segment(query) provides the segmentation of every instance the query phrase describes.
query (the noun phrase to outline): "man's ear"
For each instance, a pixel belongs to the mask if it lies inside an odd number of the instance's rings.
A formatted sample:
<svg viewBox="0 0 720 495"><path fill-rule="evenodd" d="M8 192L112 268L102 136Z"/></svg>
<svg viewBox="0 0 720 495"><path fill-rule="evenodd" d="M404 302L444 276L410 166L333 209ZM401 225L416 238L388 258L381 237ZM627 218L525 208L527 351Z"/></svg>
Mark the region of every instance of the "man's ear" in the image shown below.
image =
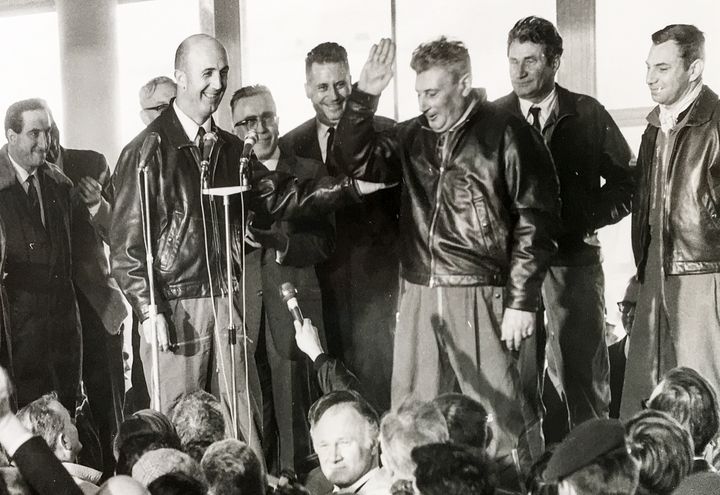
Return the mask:
<svg viewBox="0 0 720 495"><path fill-rule="evenodd" d="M313 98L312 97L312 90L310 84L306 82L304 86L305 90L306 97L309 99Z"/></svg>
<svg viewBox="0 0 720 495"><path fill-rule="evenodd" d="M6 132L6 137L9 143L13 144L16 142L17 138L17 133L12 129L8 129Z"/></svg>
<svg viewBox="0 0 720 495"><path fill-rule="evenodd" d="M185 90L187 87L187 83L186 76L185 72L179 69L174 70L174 76L177 83L178 90L179 89Z"/></svg>
<svg viewBox="0 0 720 495"><path fill-rule="evenodd" d="M700 59L697 59L691 63L688 70L690 78L689 78L691 82L695 81L701 77L704 69L704 60Z"/></svg>
<svg viewBox="0 0 720 495"><path fill-rule="evenodd" d="M458 85L460 86L463 97L467 97L470 93L472 89L472 77L471 73L465 73L459 78Z"/></svg>

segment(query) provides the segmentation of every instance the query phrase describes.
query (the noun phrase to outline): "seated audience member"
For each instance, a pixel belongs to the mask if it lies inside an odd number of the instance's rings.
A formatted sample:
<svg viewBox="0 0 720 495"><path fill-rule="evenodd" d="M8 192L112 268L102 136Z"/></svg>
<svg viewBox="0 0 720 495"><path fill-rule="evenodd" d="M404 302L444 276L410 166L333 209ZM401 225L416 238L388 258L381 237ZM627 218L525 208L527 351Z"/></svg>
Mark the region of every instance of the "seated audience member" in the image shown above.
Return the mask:
<svg viewBox="0 0 720 495"><path fill-rule="evenodd" d="M187 454L178 450L169 448L161 448L146 452L134 465L132 471L132 477L147 486L159 477L166 474L178 472L186 474L200 481L204 480L203 473L198 462Z"/></svg>
<svg viewBox="0 0 720 495"><path fill-rule="evenodd" d="M200 481L182 472L173 472L160 476L148 485L148 491L153 495L205 495L207 492L205 485Z"/></svg>
<svg viewBox="0 0 720 495"><path fill-rule="evenodd" d="M484 451L492 438L492 430L488 428L488 424L491 420L482 404L466 395L458 393L446 393L437 397L432 401L439 409L446 421L451 442L466 445Z"/></svg>
<svg viewBox="0 0 720 495"><path fill-rule="evenodd" d="M163 414L153 410L148 409L138 411L125 420L121 425L115 440L114 450L117 458L116 475L130 475L134 465L145 452L161 448L181 449L180 440L173 425Z"/></svg>
<svg viewBox="0 0 720 495"><path fill-rule="evenodd" d="M96 495L148 495L150 492L141 483L126 475L119 475L108 479L100 488Z"/></svg>
<svg viewBox="0 0 720 495"><path fill-rule="evenodd" d="M705 472L694 474L684 479L673 493L673 495L716 495L720 493L720 476L716 473Z"/></svg>
<svg viewBox="0 0 720 495"><path fill-rule="evenodd" d="M383 469L387 469L393 479L394 485L397 480L407 480L411 487L415 468L411 455L412 448L426 444L447 442L449 438L448 428L445 419L440 411L432 402L411 401L402 404L397 410L388 412L382 419L380 427L380 436L381 458Z"/></svg>
<svg viewBox="0 0 720 495"><path fill-rule="evenodd" d="M24 407L18 412L17 416L21 423L33 434L41 437L67 470L84 493L95 493L98 489L97 485L103 474L99 471L76 463L78 454L82 448L77 429L68 411L58 400L56 394L51 393L42 396Z"/></svg>
<svg viewBox="0 0 720 495"><path fill-rule="evenodd" d="M322 473L328 481L334 485L334 490L365 495L370 494L387 494L392 483L389 475L386 471L379 468L379 420L377 414L370 404L356 392L348 390L338 390L323 396L314 403L309 412L310 431L314 449L318 456Z"/></svg>
<svg viewBox="0 0 720 495"><path fill-rule="evenodd" d="M691 471L693 460L693 445L689 432L667 413L651 410L643 410L626 423L626 437L630 452L640 463L639 485L637 495L669 495Z"/></svg>
<svg viewBox="0 0 720 495"><path fill-rule="evenodd" d="M12 484L6 484L8 488L25 488L25 483L37 494L82 495L82 491L42 437L33 435L12 412L10 400L12 393L12 385L5 369L0 366L0 445L8 457L13 460L18 472L24 483L13 473L3 473L3 480L13 480Z"/></svg>
<svg viewBox="0 0 720 495"><path fill-rule="evenodd" d="M622 300L618 302L618 308L621 314L621 319L626 335L621 339L609 346L608 350L610 370L610 382L611 400L609 408L609 417L618 419L619 415L625 372L626 361L632 327L634 321L635 309L637 301L639 284L636 277L632 276L629 280Z"/></svg>
<svg viewBox="0 0 720 495"><path fill-rule="evenodd" d="M482 495L495 495L495 483L489 463L484 457L478 457L475 449L470 449L465 446L448 443L434 443L413 448L411 456L416 467L415 474L415 485L420 495L463 495L467 494Z"/></svg>
<svg viewBox="0 0 720 495"><path fill-rule="evenodd" d="M220 402L211 394L203 390L200 390L183 395L173 409L171 415L171 420L180 439L182 450L188 454L199 463L206 449L213 443L224 439L230 436L226 430L226 423Z"/></svg>
<svg viewBox="0 0 720 495"><path fill-rule="evenodd" d="M558 495L633 495L637 489L639 477L639 463L629 453L623 425L616 419L591 419L579 425L558 445L549 461L543 477L548 482L558 483Z"/></svg>
<svg viewBox="0 0 720 495"><path fill-rule="evenodd" d="M341 360L332 357L324 352L317 328L313 325L311 319L305 318L302 325L294 319L295 333L295 340L299 349L309 357L317 374L319 385L323 394L338 390L354 390L362 394L360 382L354 374L345 367Z"/></svg>
<svg viewBox="0 0 720 495"><path fill-rule="evenodd" d="M678 367L667 372L654 390L647 405L648 408L665 412L669 414L689 431L694 444L695 459L692 472L713 471L715 470L703 457L706 448L718 433L720 422L716 392L707 380L696 371L686 367Z"/></svg>
<svg viewBox="0 0 720 495"><path fill-rule="evenodd" d="M261 464L256 455L248 445L236 439L226 439L214 443L208 447L202 459L201 466L209 486L208 495L265 495L267 480Z"/></svg>

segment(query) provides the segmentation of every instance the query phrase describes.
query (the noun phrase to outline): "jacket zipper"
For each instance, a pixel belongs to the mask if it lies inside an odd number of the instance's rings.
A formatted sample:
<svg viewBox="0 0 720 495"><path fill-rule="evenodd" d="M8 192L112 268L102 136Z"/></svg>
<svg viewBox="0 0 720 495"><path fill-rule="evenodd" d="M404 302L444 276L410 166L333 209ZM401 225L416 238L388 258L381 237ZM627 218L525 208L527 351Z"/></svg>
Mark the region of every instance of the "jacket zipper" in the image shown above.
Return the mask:
<svg viewBox="0 0 720 495"><path fill-rule="evenodd" d="M448 160L449 152L449 143L452 136L450 132L449 132L443 144L441 164L436 188L435 203L431 222L429 235L430 265L430 276L429 287L436 287L435 270L436 263L434 247L434 237L437 220L439 213L439 203L441 195L443 178Z"/></svg>

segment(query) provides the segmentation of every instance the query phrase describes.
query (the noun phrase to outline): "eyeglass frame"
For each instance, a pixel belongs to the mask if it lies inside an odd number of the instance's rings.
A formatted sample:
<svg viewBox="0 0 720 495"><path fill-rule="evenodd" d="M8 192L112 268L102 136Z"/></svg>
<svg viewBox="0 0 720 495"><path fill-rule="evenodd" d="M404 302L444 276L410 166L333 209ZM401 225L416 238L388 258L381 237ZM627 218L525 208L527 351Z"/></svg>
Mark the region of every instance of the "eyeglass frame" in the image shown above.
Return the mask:
<svg viewBox="0 0 720 495"><path fill-rule="evenodd" d="M274 127L278 122L278 115L274 112L263 112L260 116L252 115L238 122L233 125L234 129L241 125L246 131L255 130L258 128L261 120L265 128Z"/></svg>

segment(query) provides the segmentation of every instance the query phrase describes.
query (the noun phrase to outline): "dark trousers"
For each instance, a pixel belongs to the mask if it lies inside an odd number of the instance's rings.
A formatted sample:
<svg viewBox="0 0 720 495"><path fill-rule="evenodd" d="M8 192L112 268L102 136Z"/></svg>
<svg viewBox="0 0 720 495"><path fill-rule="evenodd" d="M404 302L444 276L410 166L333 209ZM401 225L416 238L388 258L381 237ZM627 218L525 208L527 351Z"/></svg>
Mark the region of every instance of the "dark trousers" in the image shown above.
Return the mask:
<svg viewBox="0 0 720 495"><path fill-rule="evenodd" d="M559 379L568 411L569 429L591 418L608 418L610 398L608 353L605 341L604 278L601 264L585 266L551 266L543 284L543 297L548 323L547 327L548 337L547 349L549 372Z"/></svg>

